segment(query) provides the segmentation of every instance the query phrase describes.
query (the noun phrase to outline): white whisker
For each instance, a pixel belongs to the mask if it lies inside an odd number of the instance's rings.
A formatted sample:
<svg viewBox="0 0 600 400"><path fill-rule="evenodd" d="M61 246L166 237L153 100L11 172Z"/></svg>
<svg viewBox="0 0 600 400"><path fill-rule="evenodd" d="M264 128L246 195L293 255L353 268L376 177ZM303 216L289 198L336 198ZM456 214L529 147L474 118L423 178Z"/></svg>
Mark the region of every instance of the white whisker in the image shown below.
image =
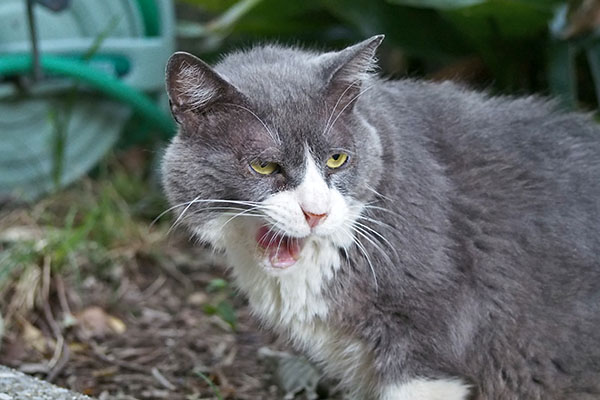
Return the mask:
<svg viewBox="0 0 600 400"><path fill-rule="evenodd" d="M365 187L370 191L381 198L391 201L394 201L391 198L382 194L376 190L368 184L365 183Z"/></svg>
<svg viewBox="0 0 600 400"><path fill-rule="evenodd" d="M387 253L363 230L356 226L352 226L356 233L357 233L367 240L374 247L385 257L390 265L394 265L393 261L391 259Z"/></svg>
<svg viewBox="0 0 600 400"><path fill-rule="evenodd" d="M378 284L376 274L370 258L366 250L358 238L354 237L351 232L346 229L343 229L343 233L344 231L351 239L365 258L372 273L376 290L378 290Z"/></svg>
<svg viewBox="0 0 600 400"><path fill-rule="evenodd" d="M249 213L258 209L257 207L252 207L250 208L235 214L230 218L222 225L220 229L223 230L227 224L236 218L237 218L246 214L246 215L250 215L246 213Z"/></svg>
<svg viewBox="0 0 600 400"><path fill-rule="evenodd" d="M397 228L387 223L377 220L377 219L361 215L357 217L358 219L370 222L380 226L385 229L389 229L399 234L403 233Z"/></svg>
<svg viewBox="0 0 600 400"><path fill-rule="evenodd" d="M405 220L405 217L395 212L383 207L370 205L365 205L364 208L368 209L372 209L381 211L386 212L404 220Z"/></svg>
<svg viewBox="0 0 600 400"><path fill-rule="evenodd" d="M184 209L180 214L175 221L168 230L167 233L168 236L172 230L176 225L177 227L178 222L182 219L184 215L192 204L194 204L198 199L198 197L197 197L191 201Z"/></svg>
<svg viewBox="0 0 600 400"><path fill-rule="evenodd" d="M369 90L375 86L376 85L372 85L360 92L349 101L342 109L337 115L329 127L329 129L325 132L325 136L331 130L337 121L348 107L361 96Z"/></svg>
<svg viewBox="0 0 600 400"><path fill-rule="evenodd" d="M262 125L268 133L271 138L276 142L281 142L281 140L278 135L274 134L273 133L262 119L251 110L243 106L237 104L231 103L225 103L223 104L228 105L236 107L246 111L255 117Z"/></svg>
<svg viewBox="0 0 600 400"><path fill-rule="evenodd" d="M398 254L394 246L390 243L388 239L384 237L384 236L374 229L368 226L357 221L355 221L354 224L359 227L370 232L375 235L388 245L389 248L393 251L397 258L399 258Z"/></svg>
<svg viewBox="0 0 600 400"><path fill-rule="evenodd" d="M324 135L328 132L329 124L330 123L337 108L343 97L349 89L353 87L357 82L360 82L360 79L357 79L349 84L346 89L342 92L334 106L326 123L325 128L322 133Z"/></svg>

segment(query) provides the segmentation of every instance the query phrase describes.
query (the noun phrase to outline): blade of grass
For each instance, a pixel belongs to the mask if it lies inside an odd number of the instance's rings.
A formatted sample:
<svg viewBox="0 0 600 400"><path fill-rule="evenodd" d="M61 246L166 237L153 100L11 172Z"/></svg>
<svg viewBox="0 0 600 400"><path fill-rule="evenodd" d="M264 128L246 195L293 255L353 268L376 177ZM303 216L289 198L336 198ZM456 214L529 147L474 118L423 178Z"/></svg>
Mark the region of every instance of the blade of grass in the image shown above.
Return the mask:
<svg viewBox="0 0 600 400"><path fill-rule="evenodd" d="M589 47L586 51L586 55L593 81L595 90L596 99L599 105L600 103L600 43L595 43L594 45Z"/></svg>
<svg viewBox="0 0 600 400"><path fill-rule="evenodd" d="M549 43L548 62L547 70L549 87L552 94L558 97L563 105L569 108L575 108L577 101L577 92L575 66L575 48L569 42L565 41L554 40Z"/></svg>
<svg viewBox="0 0 600 400"><path fill-rule="evenodd" d="M193 372L197 375L207 383L217 398L219 400L223 400L223 398L219 390L211 379L201 372L197 370Z"/></svg>

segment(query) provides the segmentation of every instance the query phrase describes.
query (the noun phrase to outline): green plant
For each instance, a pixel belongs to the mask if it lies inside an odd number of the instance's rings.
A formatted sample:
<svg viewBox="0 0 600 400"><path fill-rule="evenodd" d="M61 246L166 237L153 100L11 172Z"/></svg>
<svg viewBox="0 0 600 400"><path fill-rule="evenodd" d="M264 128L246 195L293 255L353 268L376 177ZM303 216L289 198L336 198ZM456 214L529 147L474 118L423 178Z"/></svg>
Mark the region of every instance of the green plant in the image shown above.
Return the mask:
<svg viewBox="0 0 600 400"><path fill-rule="evenodd" d="M233 293L227 281L221 278L211 280L207 286L206 291L212 294L210 302L204 305L203 310L207 315L216 315L229 325L234 331L236 328L237 317L233 305L229 299Z"/></svg>
<svg viewBox="0 0 600 400"><path fill-rule="evenodd" d="M200 8L201 22L184 21L182 32L199 40L194 46L194 50L210 61L218 52L265 39L283 42L315 44L319 47L338 47L378 33L387 34L383 54L393 54L396 61L401 54L401 71L411 74L432 74L444 66L456 64L467 58L477 58L485 71L482 84L504 93L540 92L553 94L561 98L565 105L572 107L582 102L595 105L600 94L600 47L594 32L594 15L600 14L600 6L590 10L580 10L593 2L554 0L307 0L300 2L269 0L244 1L184 0ZM590 15L586 24L578 22L577 15ZM399 63L389 69L397 72ZM232 11L242 8L244 12L238 13ZM596 94L588 89L595 86ZM589 67L590 77L585 72Z"/></svg>
<svg viewBox="0 0 600 400"><path fill-rule="evenodd" d="M52 157L52 171L51 175L55 191L60 188L62 181L65 158L65 150L69 136L69 124L72 117L73 109L77 99L80 86L78 82L74 82L66 92L64 99L50 106L48 110L48 119L53 131L50 145ZM108 21L107 26L96 36L88 49L81 57L83 61L88 61L94 57L107 37L111 34L117 26L120 18L114 17Z"/></svg>
<svg viewBox="0 0 600 400"><path fill-rule="evenodd" d="M204 374L200 371L194 369L194 373L198 376L205 382L207 383L217 398L219 400L223 400L223 398L218 388L211 379Z"/></svg>
<svg viewBox="0 0 600 400"><path fill-rule="evenodd" d="M96 180L85 179L70 189L55 194L29 208L10 211L0 214L0 292L0 304L8 323L14 314L26 315L35 308L37 299L43 299L42 282L52 277L75 275L85 268L94 275L101 276L111 269L126 262L140 252L153 253L155 244L164 240L168 225L165 221L151 228L147 213L155 215L157 211L166 207L159 193L151 187L146 174L127 171L116 160L106 162L99 172Z"/></svg>

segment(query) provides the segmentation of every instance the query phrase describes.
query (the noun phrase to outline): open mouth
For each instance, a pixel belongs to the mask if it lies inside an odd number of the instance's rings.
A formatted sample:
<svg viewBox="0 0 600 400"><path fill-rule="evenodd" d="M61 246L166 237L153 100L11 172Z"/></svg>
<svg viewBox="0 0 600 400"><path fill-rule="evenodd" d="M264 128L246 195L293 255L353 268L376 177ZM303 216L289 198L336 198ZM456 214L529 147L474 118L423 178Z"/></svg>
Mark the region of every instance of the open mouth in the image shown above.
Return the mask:
<svg viewBox="0 0 600 400"><path fill-rule="evenodd" d="M263 226L257 231L256 240L260 248L263 249L268 256L271 266L280 269L284 269L294 265L299 258L305 241L303 238L297 238L286 236L276 232L273 232L269 227Z"/></svg>

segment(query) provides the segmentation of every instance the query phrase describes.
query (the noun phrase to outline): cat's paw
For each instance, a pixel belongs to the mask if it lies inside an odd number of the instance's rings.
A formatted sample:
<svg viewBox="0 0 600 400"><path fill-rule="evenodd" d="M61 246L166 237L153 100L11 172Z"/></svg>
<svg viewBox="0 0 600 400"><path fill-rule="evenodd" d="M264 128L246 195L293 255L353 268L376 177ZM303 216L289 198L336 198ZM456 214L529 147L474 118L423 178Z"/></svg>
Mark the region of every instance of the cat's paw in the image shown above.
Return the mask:
<svg viewBox="0 0 600 400"><path fill-rule="evenodd" d="M379 400L468 400L470 393L470 387L459 379L438 379L434 380L430 379L417 378L405 382L387 386L382 392Z"/></svg>

